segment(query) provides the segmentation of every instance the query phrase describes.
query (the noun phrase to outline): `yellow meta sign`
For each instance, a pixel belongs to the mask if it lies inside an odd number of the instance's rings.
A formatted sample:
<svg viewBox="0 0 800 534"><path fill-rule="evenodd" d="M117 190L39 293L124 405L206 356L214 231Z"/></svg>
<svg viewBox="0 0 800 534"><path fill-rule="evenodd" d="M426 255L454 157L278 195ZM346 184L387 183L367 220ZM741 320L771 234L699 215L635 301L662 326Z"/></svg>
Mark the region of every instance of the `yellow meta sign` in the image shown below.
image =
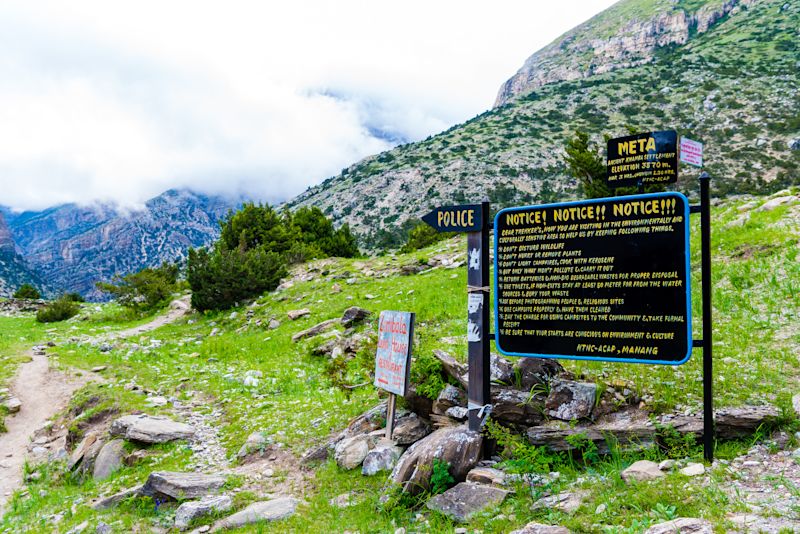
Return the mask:
<svg viewBox="0 0 800 534"><path fill-rule="evenodd" d="M481 206L478 204L474 205L467 205L439 207L422 217L423 221L435 229L440 232L476 232L482 230Z"/></svg>

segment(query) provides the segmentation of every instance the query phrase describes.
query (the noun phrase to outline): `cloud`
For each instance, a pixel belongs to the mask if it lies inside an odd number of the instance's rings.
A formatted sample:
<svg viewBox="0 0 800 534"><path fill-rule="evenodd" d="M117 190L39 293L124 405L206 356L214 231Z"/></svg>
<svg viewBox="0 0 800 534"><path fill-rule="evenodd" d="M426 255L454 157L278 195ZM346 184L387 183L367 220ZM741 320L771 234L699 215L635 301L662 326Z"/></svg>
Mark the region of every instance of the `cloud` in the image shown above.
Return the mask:
<svg viewBox="0 0 800 534"><path fill-rule="evenodd" d="M611 2L607 0L563 0L558 10L543 7L540 2L497 2L490 11L485 2L425 2L414 0L398 4L362 1L325 2L320 0L279 4L250 2L205 3L193 1L116 3L99 1L57 2L5 2L0 9L0 205L37 210L60 202L106 200L133 205L172 187L190 187L206 192L240 194L274 202L293 196L361 158L400 143L424 138L491 107L497 88L533 51Z"/></svg>

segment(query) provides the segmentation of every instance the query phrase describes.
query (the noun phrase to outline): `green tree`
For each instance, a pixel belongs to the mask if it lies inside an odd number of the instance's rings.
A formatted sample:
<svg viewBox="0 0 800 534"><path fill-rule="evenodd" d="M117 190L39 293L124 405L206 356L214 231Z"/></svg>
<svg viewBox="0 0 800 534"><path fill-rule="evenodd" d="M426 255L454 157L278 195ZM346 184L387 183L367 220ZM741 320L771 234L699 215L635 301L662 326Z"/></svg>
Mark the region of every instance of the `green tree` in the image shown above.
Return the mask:
<svg viewBox="0 0 800 534"><path fill-rule="evenodd" d="M40 299L41 297L40 292L31 284L26 283L21 285L13 295L13 298L22 299Z"/></svg>
<svg viewBox="0 0 800 534"><path fill-rule="evenodd" d="M239 249L243 251L251 250L263 246L274 252L283 253L291 248L293 238L289 229L282 218L271 206L251 203L245 203L240 210L235 212L231 211L221 225L221 233L218 245L225 250Z"/></svg>
<svg viewBox="0 0 800 534"><path fill-rule="evenodd" d="M566 154L564 158L569 174L578 180L582 191L586 198L600 198L613 196L612 190L608 186L606 182L606 167L605 162L598 148L590 141L588 133L577 129L573 138L568 139L565 149Z"/></svg>
<svg viewBox="0 0 800 534"><path fill-rule="evenodd" d="M139 311L148 311L164 307L169 303L172 296L178 289L177 279L179 271L177 265L165 263L159 267L142 269L138 272L123 276L115 275L113 283L99 282L95 285L102 291L111 294L121 305Z"/></svg>

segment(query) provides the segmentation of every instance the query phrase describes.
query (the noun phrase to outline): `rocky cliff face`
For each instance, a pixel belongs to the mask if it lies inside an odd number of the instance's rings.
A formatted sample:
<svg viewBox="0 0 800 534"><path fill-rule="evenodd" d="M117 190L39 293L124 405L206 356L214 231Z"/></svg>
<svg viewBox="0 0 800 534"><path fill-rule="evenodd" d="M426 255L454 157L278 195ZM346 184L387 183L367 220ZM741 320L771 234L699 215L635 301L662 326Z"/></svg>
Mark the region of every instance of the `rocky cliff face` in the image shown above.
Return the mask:
<svg viewBox="0 0 800 534"><path fill-rule="evenodd" d="M671 45L685 45L693 35L705 33L710 28L740 6L748 6L758 0L726 0L722 2L711 2L693 11L684 8L681 1L656 2L656 10L642 14L634 10L636 3L629 0L618 4L601 14L572 30L529 58L518 72L501 86L495 105L500 106L519 96L527 94L541 86L557 82L584 78L618 69L628 68L652 62L659 48ZM625 20L625 13L632 11L636 14L636 18Z"/></svg>
<svg viewBox="0 0 800 534"><path fill-rule="evenodd" d="M39 279L31 270L16 250L16 246L11 232L9 227L6 223L3 213L0 212L0 297L10 297L19 286L25 283L30 283L44 290Z"/></svg>
<svg viewBox="0 0 800 534"><path fill-rule="evenodd" d="M219 197L210 197L187 191L169 191L147 202L143 209L132 211L122 211L111 205L98 205L83 207L71 204L49 209L42 212L21 214L12 221L11 230L19 248L28 262L58 291L76 291L88 298L96 299L103 297L95 288L96 281L110 281L116 273L122 275L167 261L183 261L189 248L207 245L219 236L219 222L239 202Z"/></svg>

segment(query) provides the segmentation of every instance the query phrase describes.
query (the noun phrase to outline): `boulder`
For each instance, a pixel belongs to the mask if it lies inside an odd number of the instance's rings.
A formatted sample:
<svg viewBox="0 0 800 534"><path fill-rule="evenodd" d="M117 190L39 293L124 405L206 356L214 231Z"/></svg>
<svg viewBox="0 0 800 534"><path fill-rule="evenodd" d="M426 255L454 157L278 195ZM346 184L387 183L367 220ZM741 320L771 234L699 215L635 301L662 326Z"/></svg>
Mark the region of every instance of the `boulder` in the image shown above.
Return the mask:
<svg viewBox="0 0 800 534"><path fill-rule="evenodd" d="M250 454L257 451L263 450L269 442L266 436L261 432L255 432L250 434L240 449L237 454L237 458L242 459L246 457Z"/></svg>
<svg viewBox="0 0 800 534"><path fill-rule="evenodd" d="M75 468L83 459L89 449L98 439L98 434L95 432L88 432L73 451L67 464L68 469L71 470Z"/></svg>
<svg viewBox="0 0 800 534"><path fill-rule="evenodd" d="M504 385L512 385L515 377L513 364L498 354L491 353L490 358L490 379L492 383L496 383Z"/></svg>
<svg viewBox="0 0 800 534"><path fill-rule="evenodd" d="M713 529L710 523L705 520L694 518L680 518L654 525L644 532L647 534L709 534L713 534Z"/></svg>
<svg viewBox="0 0 800 534"><path fill-rule="evenodd" d="M292 336L292 341L297 342L303 339L316 336L330 329L340 322L336 319L329 319L331 320L324 321L307 329L297 333Z"/></svg>
<svg viewBox="0 0 800 534"><path fill-rule="evenodd" d="M456 406L466 407L466 393L462 390L451 385L447 384L442 390L433 405L433 413L440 415L443 415L450 408Z"/></svg>
<svg viewBox="0 0 800 534"><path fill-rule="evenodd" d="M406 416L399 418L396 423L393 432L392 439L399 445L410 445L430 434L432 430L430 424L413 412Z"/></svg>
<svg viewBox="0 0 800 534"><path fill-rule="evenodd" d="M134 487L122 490L119 492L108 497L106 497L92 504L91 508L95 510L105 510L115 506L124 500L142 495L143 485L139 485Z"/></svg>
<svg viewBox="0 0 800 534"><path fill-rule="evenodd" d="M432 412L433 400L417 393L415 386L410 385L403 400L406 407L413 412L427 419Z"/></svg>
<svg viewBox="0 0 800 534"><path fill-rule="evenodd" d="M214 532L227 529L233 529L264 521L274 521L287 518L294 514L298 505L298 501L291 497L281 497L268 501L254 502L242 510L216 523L210 531Z"/></svg>
<svg viewBox="0 0 800 534"><path fill-rule="evenodd" d="M439 512L457 522L467 522L475 514L497 506L505 499L509 492L495 487L466 482L462 482L442 493L428 500L427 507L432 510Z"/></svg>
<svg viewBox="0 0 800 534"><path fill-rule="evenodd" d="M504 486L506 483L506 475L504 471L489 467L476 467L467 474L466 481L472 483L499 486Z"/></svg>
<svg viewBox="0 0 800 534"><path fill-rule="evenodd" d="M195 432L194 428L188 425L176 422L165 417L143 415L130 415L119 418L112 423L110 430L111 436L147 443L162 443L182 439L188 439L194 436Z"/></svg>
<svg viewBox="0 0 800 534"><path fill-rule="evenodd" d="M682 468L679 472L685 476L693 477L701 475L705 473L705 466L701 463L689 463L686 467Z"/></svg>
<svg viewBox="0 0 800 534"><path fill-rule="evenodd" d="M334 459L341 468L346 469L353 469L362 464L369 451L370 436L365 435L357 435L341 440L335 447Z"/></svg>
<svg viewBox="0 0 800 534"><path fill-rule="evenodd" d="M577 492L562 492L555 495L547 496L538 500L534 505L534 509L554 509L569 514L574 513L581 505L587 494L579 491Z"/></svg>
<svg viewBox="0 0 800 534"><path fill-rule="evenodd" d="M88 476L92 476L97 458L104 445L104 441L100 439L97 439L85 450L79 463L74 468L74 469L78 476L82 479Z"/></svg>
<svg viewBox="0 0 800 534"><path fill-rule="evenodd" d="M570 531L566 527L549 525L533 522L531 522L520 529L512 531L508 534L570 534Z"/></svg>
<svg viewBox="0 0 800 534"><path fill-rule="evenodd" d="M541 424L544 419L542 414L543 410L543 404L541 400L532 397L525 391L508 387L493 387L491 391L492 413L492 418L509 423L529 426Z"/></svg>
<svg viewBox="0 0 800 534"><path fill-rule="evenodd" d="M11 414L18 413L22 406L21 402L18 398L14 397L10 397L10 398L6 400L3 404L8 412Z"/></svg>
<svg viewBox="0 0 800 534"><path fill-rule="evenodd" d="M551 359L523 357L518 360L514 367L514 376L519 378L519 385L523 390L528 391L536 385L544 384L550 381L550 378L558 375L565 370L557 360Z"/></svg>
<svg viewBox="0 0 800 534"><path fill-rule="evenodd" d="M363 461L362 470L363 475L371 476L376 474L381 471L391 471L395 466L403 451L402 448L387 440L382 440L375 448L369 451Z"/></svg>
<svg viewBox="0 0 800 534"><path fill-rule="evenodd" d="M440 361L446 373L450 376L458 381L463 387L467 388L467 383L468 369L466 365L456 360L453 356L446 352L441 350L434 350L433 353L436 358Z"/></svg>
<svg viewBox="0 0 800 534"><path fill-rule="evenodd" d="M392 473L391 478L394 483L399 485L403 491L415 494L429 489L432 467L434 459L438 459L448 463L450 473L456 481L463 481L470 470L476 466L481 457L482 437L480 433L471 431L465 426L453 426L439 429L411 446L400 458Z"/></svg>
<svg viewBox="0 0 800 534"><path fill-rule="evenodd" d="M349 327L361 322L371 315L370 311L357 306L353 306L345 310L345 311L340 321L344 327Z"/></svg>
<svg viewBox="0 0 800 534"><path fill-rule="evenodd" d="M233 503L231 497L224 495L222 496L213 496L205 497L198 501L191 501L183 503L178 507L175 513L175 527L181 530L186 530L194 519L205 516L229 511L232 507Z"/></svg>
<svg viewBox="0 0 800 534"><path fill-rule="evenodd" d="M559 419L568 421L576 419L588 418L591 414L594 406L597 387L594 383L577 382L564 380L552 382L550 393L545 402L545 407L549 416Z"/></svg>
<svg viewBox="0 0 800 534"><path fill-rule="evenodd" d="M120 439L115 439L103 445L94 461L93 472L93 478L96 480L103 480L109 477L121 467L123 463L124 449L125 442Z"/></svg>
<svg viewBox="0 0 800 534"><path fill-rule="evenodd" d="M291 310L287 312L287 316L293 321L305 316L310 315L311 311L306 308L302 309L296 310Z"/></svg>
<svg viewBox="0 0 800 534"><path fill-rule="evenodd" d="M163 472L152 472L140 492L144 495L165 495L176 500L197 499L215 493L225 484L226 478L221 475L212 475L197 473Z"/></svg>
<svg viewBox="0 0 800 534"><path fill-rule="evenodd" d="M794 203L800 200L797 196L791 195L785 195L772 198L768 200L755 211L771 211L780 206L787 204Z"/></svg>
<svg viewBox="0 0 800 534"><path fill-rule="evenodd" d="M387 416L387 405L385 402L376 406L364 413L351 420L347 427L341 434L340 439L368 433L378 429L382 428Z"/></svg>
<svg viewBox="0 0 800 534"><path fill-rule="evenodd" d="M653 480L664 476L664 472L659 468L659 464L648 460L641 460L634 463L620 473L621 478L627 483L634 481L644 481Z"/></svg>

